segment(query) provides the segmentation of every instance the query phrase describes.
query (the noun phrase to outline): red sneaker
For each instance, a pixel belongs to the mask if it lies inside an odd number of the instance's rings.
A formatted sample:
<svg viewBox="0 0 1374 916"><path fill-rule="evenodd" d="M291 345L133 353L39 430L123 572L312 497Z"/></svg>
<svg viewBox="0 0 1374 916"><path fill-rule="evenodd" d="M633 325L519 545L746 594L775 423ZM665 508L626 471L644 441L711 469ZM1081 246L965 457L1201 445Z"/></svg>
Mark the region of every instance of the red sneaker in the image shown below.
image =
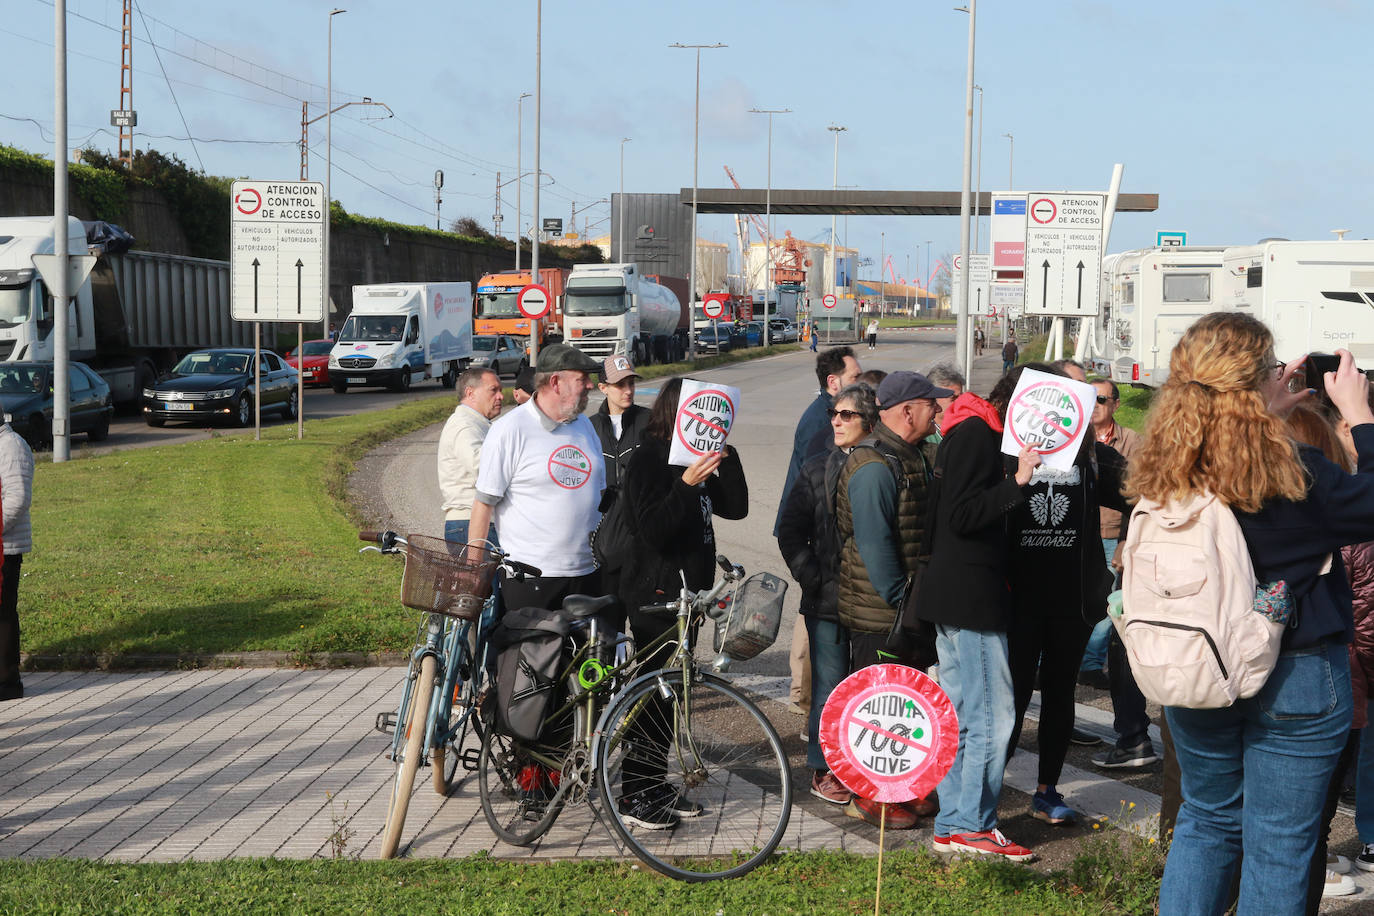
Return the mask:
<svg viewBox="0 0 1374 916"><path fill-rule="evenodd" d="M968 851L986 855L999 855L1010 861L1021 862L1031 860L1035 854L1027 848L1011 842L997 828L989 831L973 833L954 834L949 838L950 846L953 851Z"/></svg>
<svg viewBox="0 0 1374 916"><path fill-rule="evenodd" d="M915 828L917 821L916 816L901 805L876 802L854 795L844 811L850 816L861 819L872 826L880 826L883 817L882 810L886 809L886 829L902 830Z"/></svg>
<svg viewBox="0 0 1374 916"><path fill-rule="evenodd" d="M932 848L935 853L941 855L946 855L952 852L950 837L934 834L932 837Z"/></svg>
<svg viewBox="0 0 1374 916"><path fill-rule="evenodd" d="M823 773L818 772L814 774L810 790L812 795L832 804L839 805L847 804L851 796L850 792L830 770Z"/></svg>
<svg viewBox="0 0 1374 916"><path fill-rule="evenodd" d="M905 808L917 817L932 817L939 812L938 798L933 790L928 796L902 804Z"/></svg>

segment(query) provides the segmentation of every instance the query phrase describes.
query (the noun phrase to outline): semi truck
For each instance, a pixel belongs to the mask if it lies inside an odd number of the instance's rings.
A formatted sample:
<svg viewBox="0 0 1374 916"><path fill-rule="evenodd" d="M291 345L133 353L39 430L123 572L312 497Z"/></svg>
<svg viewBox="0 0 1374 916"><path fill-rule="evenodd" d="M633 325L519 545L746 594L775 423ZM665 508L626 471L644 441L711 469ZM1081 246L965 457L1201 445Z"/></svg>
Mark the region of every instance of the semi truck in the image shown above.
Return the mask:
<svg viewBox="0 0 1374 916"><path fill-rule="evenodd" d="M670 289L643 276L635 263L575 265L568 279L564 302L564 328L567 342L597 360L614 355L628 355L637 365L680 358L686 347L685 335L678 330L682 323L682 307L677 296Z"/></svg>
<svg viewBox="0 0 1374 916"><path fill-rule="evenodd" d="M142 390L190 350L214 346L253 346L253 324L231 319L228 262L141 251L106 253L88 247L87 229L78 218L68 217L68 251L73 255L94 254L98 259L87 281L72 293L67 315L70 358L86 363L108 383L116 405L140 404ZM45 216L0 218L0 361L54 360L54 308L51 294L35 269L32 255L53 253L53 217ZM275 339L275 325L264 324L264 339L269 347Z"/></svg>
<svg viewBox="0 0 1374 916"><path fill-rule="evenodd" d="M506 335L523 339L527 354L532 323L537 327L539 347L563 340L563 301L569 270L559 268L544 268L539 271L539 282L547 289L552 300L549 312L544 318L534 322L522 315L517 306L517 298L519 291L534 281L531 270L492 273L483 275L478 281L474 301L474 333L480 335Z"/></svg>
<svg viewBox="0 0 1374 916"><path fill-rule="evenodd" d="M1102 309L1095 326L1103 352L1092 359L1093 368L1116 381L1157 388L1167 379L1172 347L1198 317L1213 311L1244 311L1262 320L1274 332L1276 356L1285 362L1312 352L1328 353L1339 347L1349 349L1360 364L1374 363L1374 241L1310 241L1266 240L1250 246L1147 248L1104 257Z"/></svg>
<svg viewBox="0 0 1374 916"><path fill-rule="evenodd" d="M396 283L353 286L353 309L339 333L329 357L329 376L334 393L343 394L351 387L386 386L396 391L407 391L413 381L435 378L446 388L454 388L458 376L472 358L472 305L471 284L467 282L443 282L435 283Z"/></svg>

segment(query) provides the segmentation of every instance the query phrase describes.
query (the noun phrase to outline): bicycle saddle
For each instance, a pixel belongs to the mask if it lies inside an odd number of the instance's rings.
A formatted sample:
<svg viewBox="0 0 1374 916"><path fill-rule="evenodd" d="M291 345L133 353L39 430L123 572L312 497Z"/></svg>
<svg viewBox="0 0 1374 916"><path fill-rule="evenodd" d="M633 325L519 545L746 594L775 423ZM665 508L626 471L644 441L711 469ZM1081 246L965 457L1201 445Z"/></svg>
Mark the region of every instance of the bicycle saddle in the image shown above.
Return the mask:
<svg viewBox="0 0 1374 916"><path fill-rule="evenodd" d="M615 595L605 595L597 597L586 595L574 594L564 597L562 604L562 610L564 614L573 619L580 619L597 615L603 611L621 605L620 599Z"/></svg>

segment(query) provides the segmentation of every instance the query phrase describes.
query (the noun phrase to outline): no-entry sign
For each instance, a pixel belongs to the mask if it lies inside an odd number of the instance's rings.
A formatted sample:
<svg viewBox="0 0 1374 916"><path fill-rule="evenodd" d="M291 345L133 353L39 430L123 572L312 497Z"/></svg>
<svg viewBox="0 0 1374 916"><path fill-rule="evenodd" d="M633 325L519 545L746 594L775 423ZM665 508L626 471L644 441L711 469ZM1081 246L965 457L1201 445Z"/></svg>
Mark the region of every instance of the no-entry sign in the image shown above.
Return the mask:
<svg viewBox="0 0 1374 916"><path fill-rule="evenodd" d="M822 301L824 308L829 309L835 309L837 302L837 297L833 294L827 294L823 296Z"/></svg>
<svg viewBox="0 0 1374 916"><path fill-rule="evenodd" d="M530 284L523 287L517 295L517 305L521 313L527 318L534 320L544 317L548 313L551 301L549 291L542 284Z"/></svg>
<svg viewBox="0 0 1374 916"><path fill-rule="evenodd" d="M885 803L900 803L927 796L950 770L958 750L958 718L946 693L930 678L918 670L901 665L887 664L864 668L850 675L833 690L822 711L819 735L823 754L833 773L851 791L864 798Z"/></svg>
<svg viewBox="0 0 1374 916"><path fill-rule="evenodd" d="M717 319L723 316L726 299L726 295L722 294L708 294L703 301L703 314L708 318Z"/></svg>

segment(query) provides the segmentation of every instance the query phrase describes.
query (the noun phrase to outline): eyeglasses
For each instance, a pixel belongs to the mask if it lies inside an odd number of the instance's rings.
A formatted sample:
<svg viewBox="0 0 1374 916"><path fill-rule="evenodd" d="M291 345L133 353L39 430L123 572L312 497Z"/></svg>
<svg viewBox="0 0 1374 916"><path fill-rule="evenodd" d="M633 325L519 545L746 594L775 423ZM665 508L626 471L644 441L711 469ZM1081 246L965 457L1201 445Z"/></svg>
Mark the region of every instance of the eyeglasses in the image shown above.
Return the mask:
<svg viewBox="0 0 1374 916"><path fill-rule="evenodd" d="M1109 403L1113 399L1108 396L1097 395L1096 398L1096 403L1101 404L1105 404Z"/></svg>
<svg viewBox="0 0 1374 916"><path fill-rule="evenodd" d="M843 409L837 410L832 408L827 410L828 417L832 420L838 416L843 422L848 423L862 418L861 413L855 410Z"/></svg>
<svg viewBox="0 0 1374 916"><path fill-rule="evenodd" d="M1275 377L1281 377L1286 367L1286 363L1280 361L1276 361L1272 368Z"/></svg>

